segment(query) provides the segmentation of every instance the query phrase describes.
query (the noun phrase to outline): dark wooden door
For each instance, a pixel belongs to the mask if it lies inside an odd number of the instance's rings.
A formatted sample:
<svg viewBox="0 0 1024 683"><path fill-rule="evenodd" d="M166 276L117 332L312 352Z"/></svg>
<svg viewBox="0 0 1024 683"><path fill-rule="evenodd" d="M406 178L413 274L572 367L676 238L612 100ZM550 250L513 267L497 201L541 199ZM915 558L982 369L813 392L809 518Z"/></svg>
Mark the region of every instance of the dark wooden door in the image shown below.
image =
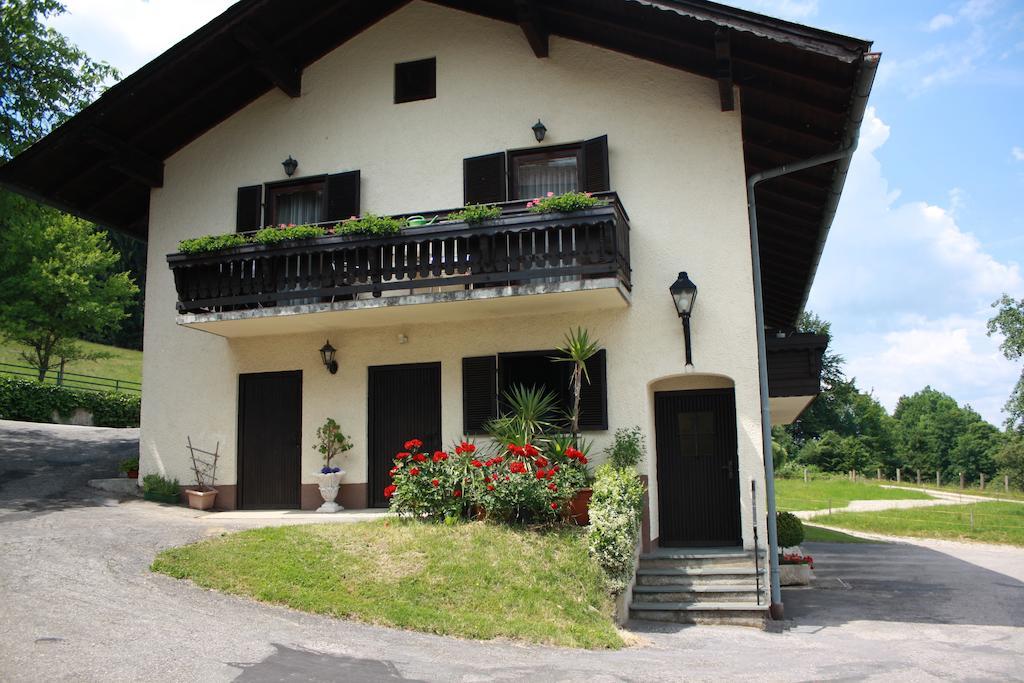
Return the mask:
<svg viewBox="0 0 1024 683"><path fill-rule="evenodd" d="M424 442L423 450L429 453L441 448L441 363L427 363L422 364L379 366L369 368L368 396L368 479L370 490L368 498L372 507L387 507L389 502L382 491L390 482L389 474L395 454L402 451L406 440L418 438Z"/></svg>
<svg viewBox="0 0 1024 683"><path fill-rule="evenodd" d="M239 375L239 419L238 434L239 454L238 459L239 507L249 509L299 508L301 488L301 417L302 371L243 374Z"/></svg>
<svg viewBox="0 0 1024 683"><path fill-rule="evenodd" d="M659 546L718 546L741 544L740 524L737 431L734 389L694 391L660 392L655 394L656 437L659 515Z"/></svg>

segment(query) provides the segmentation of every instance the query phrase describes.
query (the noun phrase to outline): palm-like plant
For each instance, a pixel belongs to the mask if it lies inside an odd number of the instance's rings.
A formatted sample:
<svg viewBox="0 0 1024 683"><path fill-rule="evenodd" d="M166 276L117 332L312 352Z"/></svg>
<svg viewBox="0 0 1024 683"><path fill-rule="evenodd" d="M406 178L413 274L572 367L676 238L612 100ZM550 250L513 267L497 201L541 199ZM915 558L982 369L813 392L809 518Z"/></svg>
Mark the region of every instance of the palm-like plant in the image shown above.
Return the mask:
<svg viewBox="0 0 1024 683"><path fill-rule="evenodd" d="M566 333L563 344L558 350L564 355L552 359L556 361L573 363L573 367L570 376L569 384L572 395L572 406L569 416L571 433L575 440L579 433L580 400L583 380L590 382L585 362L599 351L598 340L590 338L589 333L586 329L579 327Z"/></svg>
<svg viewBox="0 0 1024 683"><path fill-rule="evenodd" d="M557 408L557 397L543 387L515 385L503 393L503 401L510 411L486 424L486 431L500 445L514 444L521 445L534 442L541 436L557 426L550 420Z"/></svg>

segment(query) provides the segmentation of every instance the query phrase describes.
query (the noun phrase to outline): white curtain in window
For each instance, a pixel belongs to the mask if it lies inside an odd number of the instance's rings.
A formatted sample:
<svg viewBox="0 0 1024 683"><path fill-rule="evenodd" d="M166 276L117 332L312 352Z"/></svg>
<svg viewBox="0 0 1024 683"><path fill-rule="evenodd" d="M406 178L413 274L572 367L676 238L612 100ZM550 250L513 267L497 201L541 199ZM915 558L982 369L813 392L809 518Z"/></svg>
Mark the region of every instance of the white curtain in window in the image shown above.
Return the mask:
<svg viewBox="0 0 1024 683"><path fill-rule="evenodd" d="M525 161L517 167L517 196L521 199L530 199L546 196L549 191L557 195L578 190L577 158L569 157L532 161Z"/></svg>
<svg viewBox="0 0 1024 683"><path fill-rule="evenodd" d="M278 224L302 224L315 223L320 221L321 192L317 190L306 190L285 194L279 194L275 199L275 208L276 220Z"/></svg>

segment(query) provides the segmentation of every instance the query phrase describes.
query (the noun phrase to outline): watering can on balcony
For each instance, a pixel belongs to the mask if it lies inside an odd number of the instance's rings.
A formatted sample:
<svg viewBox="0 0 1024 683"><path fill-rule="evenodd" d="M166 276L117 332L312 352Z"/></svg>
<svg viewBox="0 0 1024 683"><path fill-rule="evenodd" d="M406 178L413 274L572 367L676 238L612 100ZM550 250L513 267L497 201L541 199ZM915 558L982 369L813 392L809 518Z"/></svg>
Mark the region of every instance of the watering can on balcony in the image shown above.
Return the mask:
<svg viewBox="0 0 1024 683"><path fill-rule="evenodd" d="M436 215L428 222L423 215L415 215L407 217L407 223L409 227L420 227L432 225L438 218Z"/></svg>

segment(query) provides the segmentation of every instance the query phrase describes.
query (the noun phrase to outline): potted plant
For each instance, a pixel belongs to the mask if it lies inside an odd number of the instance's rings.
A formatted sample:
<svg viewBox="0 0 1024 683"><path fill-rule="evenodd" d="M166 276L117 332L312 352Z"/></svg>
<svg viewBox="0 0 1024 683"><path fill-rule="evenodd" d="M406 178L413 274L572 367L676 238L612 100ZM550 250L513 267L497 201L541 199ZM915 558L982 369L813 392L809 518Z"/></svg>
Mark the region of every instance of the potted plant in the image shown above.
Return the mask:
<svg viewBox="0 0 1024 683"><path fill-rule="evenodd" d="M139 473L139 458L130 458L121 461L119 465L119 471L125 474L128 479L138 479Z"/></svg>
<svg viewBox="0 0 1024 683"><path fill-rule="evenodd" d="M144 499L155 502L171 504L176 504L179 502L180 490L180 485L177 479L167 479L157 474L148 474L143 479L143 495Z"/></svg>
<svg viewBox="0 0 1024 683"><path fill-rule="evenodd" d="M190 507L199 510L209 510L214 506L218 492L214 486L217 463L219 456L219 441L213 453L194 447L189 436L187 448L190 452L192 463L192 469L196 483L194 487L190 487L186 491Z"/></svg>
<svg viewBox="0 0 1024 683"><path fill-rule="evenodd" d="M337 496L341 480L346 473L338 467L332 467L333 458L338 457L352 448L352 444L342 432L337 422L332 418L328 418L316 433L317 438L316 449L323 456L324 466L313 475L324 502L316 511L324 513L334 513L344 508L335 501Z"/></svg>
<svg viewBox="0 0 1024 683"><path fill-rule="evenodd" d="M779 564L779 577L781 585L809 585L813 566L813 557L804 554L798 546L803 542L805 535L802 521L790 512L778 512L776 517L778 542L780 549Z"/></svg>
<svg viewBox="0 0 1024 683"><path fill-rule="evenodd" d="M552 360L572 363L570 374L571 404L568 416L573 448L569 449L576 454L575 462L585 467L587 460L586 454L589 449L588 443L581 443L579 426L582 385L585 380L589 385L589 375L585 363L599 351L598 341L590 338L588 331L582 327L566 333L563 346L558 349L563 355ZM589 525L589 505L593 491L589 485L590 479L584 468L584 479L580 484L580 488L570 501L570 517L578 525ZM537 203L546 200L534 200L533 205L528 205L532 211L539 211ZM563 198L568 195L562 195L553 199ZM585 195L585 199L590 200L589 195Z"/></svg>

